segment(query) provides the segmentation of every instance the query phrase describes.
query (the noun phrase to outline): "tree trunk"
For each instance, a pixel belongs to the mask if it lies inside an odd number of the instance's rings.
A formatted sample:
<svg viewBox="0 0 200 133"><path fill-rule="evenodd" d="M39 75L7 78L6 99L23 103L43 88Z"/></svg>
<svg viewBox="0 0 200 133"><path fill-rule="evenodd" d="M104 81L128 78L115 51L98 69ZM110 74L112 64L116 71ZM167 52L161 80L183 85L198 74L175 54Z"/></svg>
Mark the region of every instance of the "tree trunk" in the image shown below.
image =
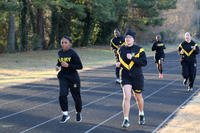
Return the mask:
<svg viewBox="0 0 200 133"><path fill-rule="evenodd" d="M15 19L14 14L13 16L10 12L9 19L9 20L8 24L9 22L8 26L9 24L8 32L8 45L7 43L8 47L8 52L14 52L15 50Z"/></svg>
<svg viewBox="0 0 200 133"><path fill-rule="evenodd" d="M22 4L23 2L21 11L20 15L21 13L20 20L20 26L21 40L21 51L27 51L28 47L28 39L27 24L26 18L27 14L27 0L22 0Z"/></svg>
<svg viewBox="0 0 200 133"><path fill-rule="evenodd" d="M46 48L46 45L44 33L44 20L43 9L38 8L37 11L37 13L36 18L37 16L36 21L37 19L36 28L37 32L36 33L38 34L39 40L38 39L39 43L39 47L38 45L39 49L43 48L42 49Z"/></svg>
<svg viewBox="0 0 200 133"><path fill-rule="evenodd" d="M58 29L58 20L57 9L56 8L52 8L51 23L51 28L50 39L48 47L48 49L55 49L56 47L55 43L55 39Z"/></svg>
<svg viewBox="0 0 200 133"><path fill-rule="evenodd" d="M86 17L84 21L85 22L84 29L84 34L82 40L83 40L81 46L87 46L89 42L91 33L92 25L92 20L91 15L89 11L86 11L87 16Z"/></svg>
<svg viewBox="0 0 200 133"><path fill-rule="evenodd" d="M30 22L32 26L32 31L35 35L36 31L36 22L35 24L36 20L35 22L35 16L33 10L32 1L30 0L28 0L28 5L30 18Z"/></svg>

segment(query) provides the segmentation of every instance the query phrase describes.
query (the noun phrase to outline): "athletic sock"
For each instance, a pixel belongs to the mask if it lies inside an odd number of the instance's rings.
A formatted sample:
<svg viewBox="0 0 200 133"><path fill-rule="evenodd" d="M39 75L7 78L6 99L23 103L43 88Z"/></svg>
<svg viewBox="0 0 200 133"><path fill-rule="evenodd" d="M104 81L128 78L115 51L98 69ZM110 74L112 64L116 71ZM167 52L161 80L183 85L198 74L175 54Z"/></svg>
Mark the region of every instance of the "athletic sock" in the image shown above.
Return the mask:
<svg viewBox="0 0 200 133"><path fill-rule="evenodd" d="M129 120L129 118L128 117L124 117L124 120Z"/></svg>
<svg viewBox="0 0 200 133"><path fill-rule="evenodd" d="M143 116L144 115L144 111L140 111L142 112L139 111L139 113L140 117L142 115Z"/></svg>
<svg viewBox="0 0 200 133"><path fill-rule="evenodd" d="M63 111L63 115L67 115L66 116L68 115L68 111Z"/></svg>

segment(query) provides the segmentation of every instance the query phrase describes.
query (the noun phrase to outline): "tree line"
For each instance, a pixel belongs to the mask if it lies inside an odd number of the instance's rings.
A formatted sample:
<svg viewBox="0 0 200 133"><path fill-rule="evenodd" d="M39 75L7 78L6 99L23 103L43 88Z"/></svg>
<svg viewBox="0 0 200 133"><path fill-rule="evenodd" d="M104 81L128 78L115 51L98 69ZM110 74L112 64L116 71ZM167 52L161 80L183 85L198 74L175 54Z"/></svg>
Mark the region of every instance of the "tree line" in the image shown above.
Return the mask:
<svg viewBox="0 0 200 133"><path fill-rule="evenodd" d="M55 49L60 47L60 40L63 35L67 35L73 38L73 42L77 47L82 46L108 44L113 32L113 29L117 27L124 32L129 27L139 30L145 30L145 27L151 25L151 26L162 25L164 19L160 15L160 11L175 8L177 0L0 0L0 52L17 52L33 50L50 49Z"/></svg>

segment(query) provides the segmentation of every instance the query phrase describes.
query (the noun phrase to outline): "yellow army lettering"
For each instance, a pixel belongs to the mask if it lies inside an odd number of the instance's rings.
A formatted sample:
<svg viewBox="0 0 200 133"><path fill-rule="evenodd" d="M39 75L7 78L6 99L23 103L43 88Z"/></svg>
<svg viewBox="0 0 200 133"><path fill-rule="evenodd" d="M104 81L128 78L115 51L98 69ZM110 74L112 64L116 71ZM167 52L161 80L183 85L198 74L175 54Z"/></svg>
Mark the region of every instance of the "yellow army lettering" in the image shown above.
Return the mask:
<svg viewBox="0 0 200 133"><path fill-rule="evenodd" d="M160 43L162 44L157 44L158 47L164 46L164 44Z"/></svg>
<svg viewBox="0 0 200 133"><path fill-rule="evenodd" d="M70 62L71 61L71 57L65 57L63 58L62 56L60 59L59 57L59 62Z"/></svg>

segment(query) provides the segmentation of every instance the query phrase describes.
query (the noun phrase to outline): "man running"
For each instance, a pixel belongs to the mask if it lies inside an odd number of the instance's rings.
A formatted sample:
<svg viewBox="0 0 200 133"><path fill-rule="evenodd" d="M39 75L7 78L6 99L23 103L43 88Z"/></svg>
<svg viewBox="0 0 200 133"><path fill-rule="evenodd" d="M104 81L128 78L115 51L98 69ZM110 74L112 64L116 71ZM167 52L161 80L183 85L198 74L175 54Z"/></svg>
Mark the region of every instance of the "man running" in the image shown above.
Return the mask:
<svg viewBox="0 0 200 133"><path fill-rule="evenodd" d="M152 47L152 51L156 51L155 54L155 62L157 66L157 69L159 73L159 78L163 78L163 67L162 65L164 61L165 56L164 49L166 49L166 48L162 41L161 40L161 36L159 35L156 36L156 41L154 42Z"/></svg>
<svg viewBox="0 0 200 133"><path fill-rule="evenodd" d="M122 106L124 118L122 125L122 127L126 128L130 126L129 117L130 108L130 104L132 93L133 92L134 93L134 97L138 107L139 111L139 124L141 125L145 124L145 118L143 109L144 107L144 102L142 94L144 83L144 78L141 66L142 67L147 65L147 61L145 53L143 48L135 44L135 32L128 30L125 35L125 45L120 48L118 52L119 56L119 60L121 65L120 74L122 82L121 82L123 93L123 99Z"/></svg>
<svg viewBox="0 0 200 133"><path fill-rule="evenodd" d="M197 44L191 39L191 36L189 32L186 32L185 35L185 41L182 42L178 47L178 51L181 57L182 74L183 78L184 78L183 83L184 86L187 86L187 90L190 91L194 90L193 89L193 86L196 75L196 71L197 63L196 56L199 52L199 48Z"/></svg>
<svg viewBox="0 0 200 133"><path fill-rule="evenodd" d="M114 38L111 39L110 44L111 48L114 53L116 61L116 71L115 69L116 75L116 83L120 83L121 82L119 77L119 73L120 67L118 61L118 57L117 50L124 44L124 40L125 41L123 36L121 36L119 29L116 28L114 31Z"/></svg>

